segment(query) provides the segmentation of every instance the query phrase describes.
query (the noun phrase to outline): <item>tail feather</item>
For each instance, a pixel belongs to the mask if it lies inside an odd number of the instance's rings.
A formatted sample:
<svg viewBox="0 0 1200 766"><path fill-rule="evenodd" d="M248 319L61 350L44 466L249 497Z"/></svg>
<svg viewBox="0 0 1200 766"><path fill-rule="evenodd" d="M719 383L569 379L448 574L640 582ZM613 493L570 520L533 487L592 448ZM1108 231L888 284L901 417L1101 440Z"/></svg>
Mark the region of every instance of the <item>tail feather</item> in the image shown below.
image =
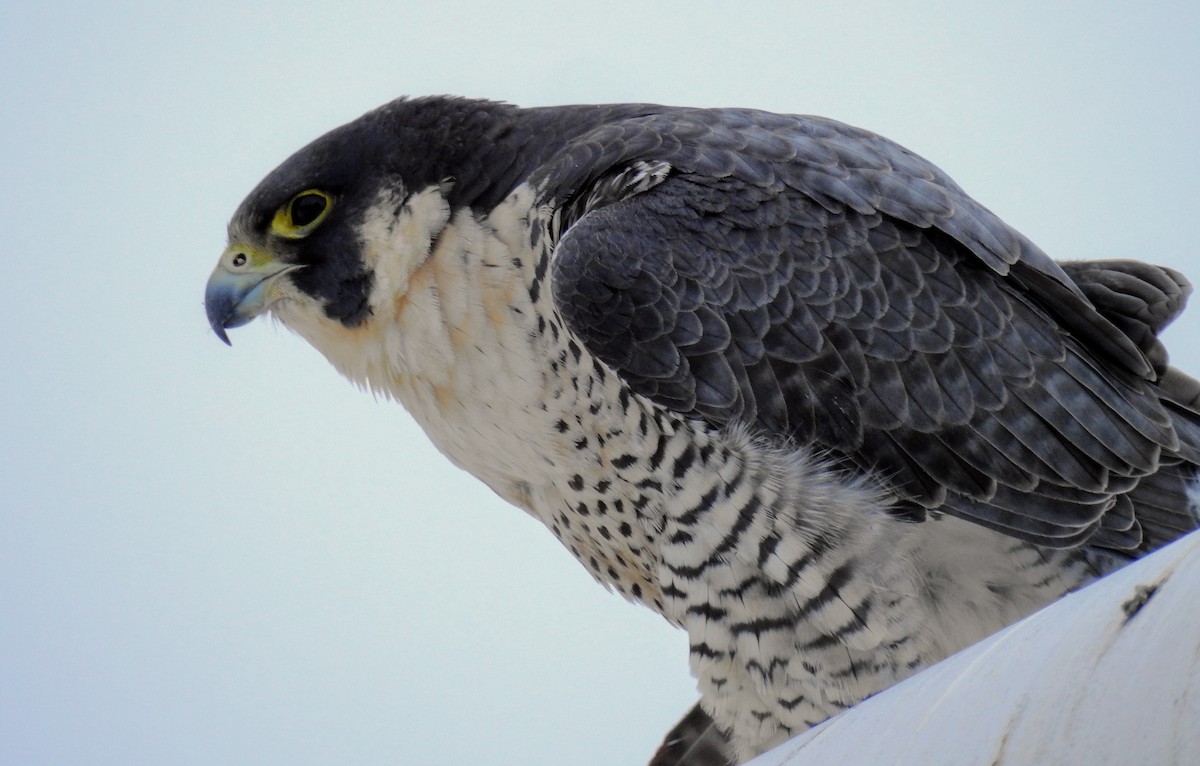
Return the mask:
<svg viewBox="0 0 1200 766"><path fill-rule="evenodd" d="M1168 353L1157 335L1183 311L1193 286L1178 271L1141 262L1112 260L1072 262L1061 264L1100 313L1138 345L1158 375L1154 387L1171 417L1180 445L1175 454L1164 456L1164 465L1154 474L1144 477L1123 497L1131 504L1138 526L1124 530L1124 519L1103 519L1102 527L1090 543L1139 555L1153 550L1198 527L1194 491L1200 459L1200 382L1170 365ZM1140 526L1140 543L1135 537Z"/></svg>
<svg viewBox="0 0 1200 766"><path fill-rule="evenodd" d="M1061 263L1063 268L1102 315L1134 341L1143 352L1154 369L1161 374L1168 366L1168 353L1156 336L1182 312L1192 288L1186 277L1172 269L1134 261L1107 260Z"/></svg>

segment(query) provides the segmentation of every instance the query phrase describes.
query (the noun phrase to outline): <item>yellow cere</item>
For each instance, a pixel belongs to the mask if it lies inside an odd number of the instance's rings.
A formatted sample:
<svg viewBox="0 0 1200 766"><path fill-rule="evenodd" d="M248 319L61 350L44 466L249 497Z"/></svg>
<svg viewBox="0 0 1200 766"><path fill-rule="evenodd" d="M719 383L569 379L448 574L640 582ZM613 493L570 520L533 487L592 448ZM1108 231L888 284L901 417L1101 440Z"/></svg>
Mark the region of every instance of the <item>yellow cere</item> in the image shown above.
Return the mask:
<svg viewBox="0 0 1200 766"><path fill-rule="evenodd" d="M228 264L236 270L249 270L253 271L262 269L276 259L269 251L239 243L235 243L228 246L222 256L222 262ZM233 260L237 254L244 254L248 259L247 264L238 264Z"/></svg>

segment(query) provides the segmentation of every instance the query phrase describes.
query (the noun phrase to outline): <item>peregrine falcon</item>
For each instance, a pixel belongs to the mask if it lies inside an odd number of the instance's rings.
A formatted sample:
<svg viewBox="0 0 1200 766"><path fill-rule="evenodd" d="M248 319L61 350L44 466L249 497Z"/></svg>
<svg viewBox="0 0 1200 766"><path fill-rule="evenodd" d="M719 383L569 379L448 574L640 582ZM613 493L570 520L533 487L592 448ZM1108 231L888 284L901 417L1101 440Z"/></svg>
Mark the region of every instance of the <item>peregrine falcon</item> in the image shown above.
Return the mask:
<svg viewBox="0 0 1200 766"><path fill-rule="evenodd" d="M350 380L400 402L449 459L543 522L601 584L654 610L687 633L701 701L655 755L658 765L742 762L1197 525L1189 495L1200 458L1200 384L1171 366L1156 334L1181 311L1191 286L1177 272L1131 261L1057 262L969 196L933 164L883 137L832 120L743 109L693 109L640 104L531 108L449 97L397 99L317 139L269 174L239 206L206 293L207 316L216 335L267 313L304 338Z"/></svg>

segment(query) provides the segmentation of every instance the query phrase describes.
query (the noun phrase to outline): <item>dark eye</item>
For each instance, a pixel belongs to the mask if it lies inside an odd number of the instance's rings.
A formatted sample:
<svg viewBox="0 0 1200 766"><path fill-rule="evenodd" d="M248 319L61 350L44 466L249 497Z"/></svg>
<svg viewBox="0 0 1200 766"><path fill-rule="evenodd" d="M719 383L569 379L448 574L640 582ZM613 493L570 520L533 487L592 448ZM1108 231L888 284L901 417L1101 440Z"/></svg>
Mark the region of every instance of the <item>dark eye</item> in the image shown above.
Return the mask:
<svg viewBox="0 0 1200 766"><path fill-rule="evenodd" d="M299 239L305 237L318 226L329 213L334 201L329 193L316 189L308 189L297 194L288 202L279 208L271 224L271 229L274 234L289 239Z"/></svg>
<svg viewBox="0 0 1200 766"><path fill-rule="evenodd" d="M314 192L304 192L293 199L290 206L291 222L295 227L305 227L317 220L325 210L328 204L327 196Z"/></svg>

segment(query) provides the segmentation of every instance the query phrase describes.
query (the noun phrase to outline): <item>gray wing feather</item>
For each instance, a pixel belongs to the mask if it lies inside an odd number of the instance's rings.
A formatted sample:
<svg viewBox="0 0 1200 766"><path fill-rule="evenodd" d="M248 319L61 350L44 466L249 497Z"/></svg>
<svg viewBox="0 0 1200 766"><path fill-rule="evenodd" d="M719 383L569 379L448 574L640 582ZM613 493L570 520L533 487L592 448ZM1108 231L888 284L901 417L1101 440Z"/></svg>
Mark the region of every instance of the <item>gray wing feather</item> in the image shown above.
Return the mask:
<svg viewBox="0 0 1200 766"><path fill-rule="evenodd" d="M572 329L639 394L719 426L742 421L781 441L814 444L857 469L877 471L888 479L910 515L936 507L1045 545L1073 545L1102 530L1111 543L1129 544L1135 535L1122 495L1182 449L1191 461L1200 455L1193 443L1181 445L1175 424L1188 413L1169 412L1154 381L1166 362L1154 334L1180 310L1187 290L1169 276L1107 266L1063 268L961 191L937 168L883 138L829 121L752 112L680 110L625 120L573 143L538 179L552 205L569 211L551 266L556 306ZM639 161L670 170L623 196L610 182ZM607 179L601 204L578 204Z"/></svg>

